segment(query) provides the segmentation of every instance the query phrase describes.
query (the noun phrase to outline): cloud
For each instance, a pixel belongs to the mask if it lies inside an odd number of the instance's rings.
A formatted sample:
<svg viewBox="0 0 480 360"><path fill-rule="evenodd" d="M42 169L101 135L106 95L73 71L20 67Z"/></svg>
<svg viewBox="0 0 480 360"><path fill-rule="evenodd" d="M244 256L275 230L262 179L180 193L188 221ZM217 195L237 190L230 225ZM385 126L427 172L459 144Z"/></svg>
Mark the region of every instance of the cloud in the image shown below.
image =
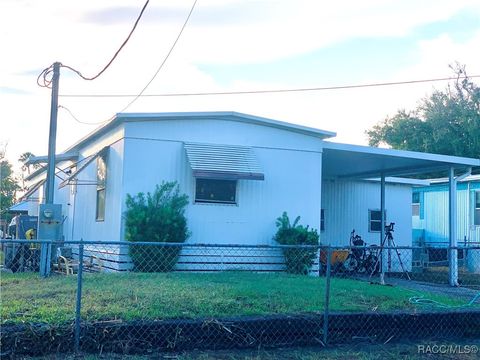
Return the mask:
<svg viewBox="0 0 480 360"><path fill-rule="evenodd" d="M116 6L118 7L111 7L98 10L88 11L81 15L80 20L84 22L102 26L108 26L114 24L132 24L134 20L139 16L140 9L137 7ZM143 21L156 22L174 22L184 17L183 12L178 8L168 7L147 8L146 12L144 15Z"/></svg>
<svg viewBox="0 0 480 360"><path fill-rule="evenodd" d="M30 95L31 93L22 89L9 87L1 86L0 87L0 93L12 95Z"/></svg>
<svg viewBox="0 0 480 360"><path fill-rule="evenodd" d="M242 25L262 22L267 18L272 15L272 5L267 1L231 2L226 1L222 3L203 2L199 1L196 7L194 19L192 22L197 27L205 26L210 27L214 24L215 26ZM107 26L119 24L132 24L139 14L140 8L136 6L112 6L97 10L93 10L82 13L80 17L80 21L101 26ZM142 18L142 23L150 24L167 23L182 23L188 13L193 2L179 2L169 5L156 6L149 4Z"/></svg>
<svg viewBox="0 0 480 360"><path fill-rule="evenodd" d="M412 1L375 0L326 2L301 0L295 1L199 0L190 22L170 58L146 93L242 90L347 84L354 82L390 81L450 75L447 65L456 60L466 64L470 74L479 73L474 67L479 58L480 36L473 28L466 31L467 37L454 37L440 25L427 36L416 37L416 30L425 25L445 21L461 11L479 14L480 2L465 0ZM8 120L2 129L2 135L11 139L9 151L15 161L22 152L46 153L50 104L50 90L37 88L35 81L39 72L55 60L73 66L86 75L95 74L111 57L126 36L143 3L136 0L103 0L99 3L46 0L40 2L7 2L12 10L0 2L0 30L8 53L0 58L0 65L6 74L2 74L2 92L8 100L1 103ZM339 141L366 144L364 130L401 108L413 108L419 99L431 92L432 84L295 94L150 98L142 98L127 111L136 112L234 110L336 131ZM193 1L163 0L151 4L135 34L111 67L96 81L84 82L62 68L59 93L137 93L153 75L176 37ZM408 42L408 61L395 63L387 72L372 68L359 68L358 51L348 45L358 39L380 40L378 46L368 47L363 43L357 45L365 54L383 51L390 57L396 56L382 45L393 38ZM125 106L129 99L85 99L61 98L60 103L68 107L81 121L94 122L106 119ZM61 151L93 128L78 124L65 112L59 112L57 147ZM219 64L226 64L225 71L233 74L224 82L211 75ZM268 76L245 76L251 69L261 63L270 71ZM336 44L343 44L345 55L337 62L330 49ZM272 63L287 58L285 68L273 69ZM303 54L310 54L313 58L311 65L305 66ZM228 64L247 64L242 73ZM17 96L14 91L31 91L32 96ZM22 16L4 16L15 12ZM55 33L55 43L49 41ZM291 57L297 57L293 67ZM325 65L328 55L332 60Z"/></svg>

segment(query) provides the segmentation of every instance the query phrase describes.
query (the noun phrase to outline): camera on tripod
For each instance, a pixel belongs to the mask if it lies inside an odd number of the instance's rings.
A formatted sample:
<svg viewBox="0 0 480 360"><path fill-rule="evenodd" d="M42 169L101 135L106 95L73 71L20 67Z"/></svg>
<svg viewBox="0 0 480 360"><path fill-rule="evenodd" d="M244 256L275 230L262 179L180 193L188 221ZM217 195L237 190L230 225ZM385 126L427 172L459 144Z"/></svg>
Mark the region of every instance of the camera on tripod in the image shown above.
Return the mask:
<svg viewBox="0 0 480 360"><path fill-rule="evenodd" d="M395 223L391 222L390 224L386 225L385 226L385 233L394 232L394 227Z"/></svg>

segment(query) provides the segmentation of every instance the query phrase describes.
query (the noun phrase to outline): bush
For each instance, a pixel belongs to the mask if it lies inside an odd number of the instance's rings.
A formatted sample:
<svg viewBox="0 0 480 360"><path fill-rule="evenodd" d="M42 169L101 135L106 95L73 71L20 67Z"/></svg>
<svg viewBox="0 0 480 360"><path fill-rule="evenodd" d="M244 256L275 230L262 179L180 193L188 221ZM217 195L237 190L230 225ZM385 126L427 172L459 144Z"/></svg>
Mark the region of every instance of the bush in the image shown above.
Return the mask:
<svg viewBox="0 0 480 360"><path fill-rule="evenodd" d="M283 212L282 216L276 219L277 232L274 237L275 241L282 245L319 245L319 236L317 230L309 228L308 224L306 227L298 224L300 217L299 215L291 225L287 212ZM312 266L317 255L316 249L294 248L283 248L283 252L285 259L287 273L300 274L308 274L309 270Z"/></svg>
<svg viewBox="0 0 480 360"><path fill-rule="evenodd" d="M162 182L161 186L157 184L154 193L138 193L135 197L127 194L125 219L126 223L126 241L135 242L184 243L190 234L188 230L186 218L184 214L185 208L188 203L188 196L179 192L179 188L177 182ZM129 254L134 264L134 270L144 272L166 272L171 271L177 262L181 246L162 246L156 245L148 246L130 246Z"/></svg>

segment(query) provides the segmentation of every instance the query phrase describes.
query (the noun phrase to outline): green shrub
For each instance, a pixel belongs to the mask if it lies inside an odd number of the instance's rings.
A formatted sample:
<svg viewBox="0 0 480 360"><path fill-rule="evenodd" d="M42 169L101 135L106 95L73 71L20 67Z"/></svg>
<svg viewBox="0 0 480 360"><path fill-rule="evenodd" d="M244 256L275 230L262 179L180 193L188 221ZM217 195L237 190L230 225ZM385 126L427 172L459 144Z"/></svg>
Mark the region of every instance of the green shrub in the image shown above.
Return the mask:
<svg viewBox="0 0 480 360"><path fill-rule="evenodd" d="M283 212L282 216L276 219L277 232L274 237L275 241L282 245L319 245L319 236L317 230L309 228L308 224L306 227L298 224L300 217L299 215L291 225L287 212ZM283 252L285 259L287 273L300 274L308 274L309 270L312 266L317 255L316 249L294 248L283 248Z"/></svg>
<svg viewBox="0 0 480 360"><path fill-rule="evenodd" d="M152 242L175 243L183 243L190 236L185 215L185 208L188 203L188 196L179 192L179 188L177 182L162 182L161 186L157 184L154 193L138 193L135 197L127 194L125 219L126 223L126 240L133 242ZM140 245L138 246L130 246L129 253L134 265L134 270L144 272L167 272L172 270L176 263L181 249L179 246Z"/></svg>

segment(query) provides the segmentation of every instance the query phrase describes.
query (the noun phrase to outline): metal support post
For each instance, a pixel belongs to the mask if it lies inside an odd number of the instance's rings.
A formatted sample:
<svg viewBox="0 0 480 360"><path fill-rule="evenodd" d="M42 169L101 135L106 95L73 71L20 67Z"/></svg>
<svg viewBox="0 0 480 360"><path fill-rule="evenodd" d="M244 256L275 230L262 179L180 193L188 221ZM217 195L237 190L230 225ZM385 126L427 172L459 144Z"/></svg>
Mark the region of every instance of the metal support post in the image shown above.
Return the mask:
<svg viewBox="0 0 480 360"><path fill-rule="evenodd" d="M457 245L457 241L456 237L457 233L457 222L456 215L457 211L456 192L456 186L457 182L454 175L454 168L450 168L449 171L449 253L449 284L452 286L458 286L458 250L456 249Z"/></svg>
<svg viewBox="0 0 480 360"><path fill-rule="evenodd" d="M81 242L79 245L79 265L77 277L77 290L76 299L75 322L75 342L74 347L75 353L78 353L80 349L80 343L81 321L81 308L82 286L83 260L84 248L84 244ZM80 240L83 241L83 239Z"/></svg>
<svg viewBox="0 0 480 360"><path fill-rule="evenodd" d="M379 236L380 236L381 257L380 262L380 282L383 286L385 283L385 268L384 253L383 248L384 244L382 243L384 234L385 226L385 176L382 172L381 177L381 191L380 202L381 218L381 222L380 227L381 227ZM387 244L388 248L390 245L390 240ZM388 253L391 250L387 249Z"/></svg>
<svg viewBox="0 0 480 360"><path fill-rule="evenodd" d="M326 274L325 293L324 315L323 326L323 342L326 347L328 340L328 329L329 311L330 291L331 269L331 257L332 251L329 245L326 252L327 258Z"/></svg>

